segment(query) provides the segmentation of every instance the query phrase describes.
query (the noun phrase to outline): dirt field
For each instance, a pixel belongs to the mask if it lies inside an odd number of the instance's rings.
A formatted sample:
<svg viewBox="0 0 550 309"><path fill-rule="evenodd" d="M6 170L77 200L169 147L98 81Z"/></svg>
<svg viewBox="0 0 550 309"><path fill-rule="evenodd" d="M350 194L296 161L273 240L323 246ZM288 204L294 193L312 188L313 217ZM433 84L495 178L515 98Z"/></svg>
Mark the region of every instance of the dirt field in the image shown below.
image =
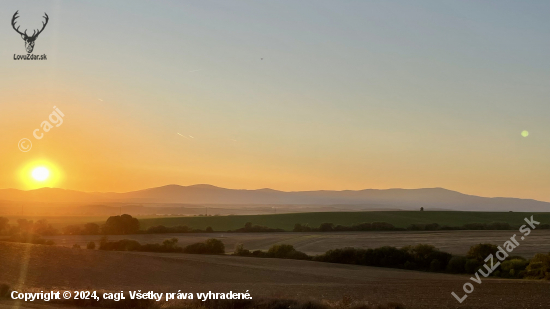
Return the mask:
<svg viewBox="0 0 550 309"><path fill-rule="evenodd" d="M547 293L550 287L550 283L538 281L483 279L482 285L476 285L475 290L461 306L451 295L452 290L458 292L469 277L380 268L291 260L175 254L142 254L118 252L106 252L34 245L0 243L0 280L18 289L20 283L27 287L45 290L62 290L95 289L123 291L140 289L161 292L182 290L192 292L221 292L249 290L253 297L274 297L339 300L346 295L354 299L381 302L395 301L403 303L409 308L544 308L548 306Z"/></svg>
<svg viewBox="0 0 550 309"><path fill-rule="evenodd" d="M442 250L455 254L464 255L471 246L480 243L490 243L501 245L514 234L519 235L518 231L447 231L425 232L350 232L328 233L239 233L181 234L130 235L122 236L108 236L111 241L125 238L137 240L141 243L159 243L166 239L174 237L178 239L181 246L203 241L209 238L216 238L222 240L226 246L226 252L232 252L236 243L243 243L245 248L253 250L259 249L264 250L275 244L292 244L299 250L314 255L323 253L331 249L347 247L370 248L385 246L393 246L400 247L422 243L431 244ZM535 230L515 249L514 254L530 258L537 253L545 253L550 252L550 230ZM84 248L88 242L98 240L100 236L57 236L45 238L54 240L59 245L71 247L75 244L79 244Z"/></svg>

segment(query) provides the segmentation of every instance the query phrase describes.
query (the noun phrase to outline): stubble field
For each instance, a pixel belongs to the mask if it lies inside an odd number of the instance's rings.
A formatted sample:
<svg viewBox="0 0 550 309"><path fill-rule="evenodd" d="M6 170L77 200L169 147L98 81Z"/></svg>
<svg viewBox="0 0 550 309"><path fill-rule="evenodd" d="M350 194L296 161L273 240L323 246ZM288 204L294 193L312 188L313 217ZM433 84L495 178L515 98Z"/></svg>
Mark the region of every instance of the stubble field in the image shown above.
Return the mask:
<svg viewBox="0 0 550 309"><path fill-rule="evenodd" d="M537 281L484 279L481 285L476 285L475 290L461 306L451 295L452 290L459 293L469 277L463 276L369 267L293 260L246 258L242 257L171 254L142 254L119 252L107 252L35 245L0 243L0 280L17 288L38 288L44 290L65 290L91 289L124 291L141 289L162 292L181 290L191 292L236 292L249 290L253 297L266 297L337 300L347 297L357 300L383 303L393 301L402 303L408 308L544 308L548 305L546 296L550 286L548 282Z"/></svg>
<svg viewBox="0 0 550 309"><path fill-rule="evenodd" d="M130 239L138 241L143 244L148 243L161 243L164 239L177 238L180 246L201 242L209 238L219 239L225 244L227 252L232 252L236 244L241 243L249 250L266 250L274 244L291 244L298 250L311 255L321 254L331 249L348 247L365 248L375 248L385 246L403 247L408 245L425 244L431 244L439 249L453 254L464 255L471 246L480 243L489 243L501 245L513 235L521 236L522 234L515 230L506 230L504 231L429 231L415 232L410 231L402 232L352 232L314 233L200 233L178 234L152 234L116 235L108 236L109 240ZM515 249L514 254L529 258L538 253L545 253L550 252L550 230L535 230L521 242L520 246ZM75 243L84 248L89 241L99 242L100 236L88 235L63 236L44 237L54 240L57 245L72 247Z"/></svg>

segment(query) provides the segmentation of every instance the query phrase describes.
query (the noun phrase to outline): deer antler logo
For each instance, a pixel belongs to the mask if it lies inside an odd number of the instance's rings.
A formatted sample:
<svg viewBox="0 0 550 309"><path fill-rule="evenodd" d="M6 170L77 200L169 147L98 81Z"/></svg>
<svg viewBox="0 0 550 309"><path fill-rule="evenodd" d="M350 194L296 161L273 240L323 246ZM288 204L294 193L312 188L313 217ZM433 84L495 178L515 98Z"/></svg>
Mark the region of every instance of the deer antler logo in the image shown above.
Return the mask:
<svg viewBox="0 0 550 309"><path fill-rule="evenodd" d="M21 35L22 38L25 42L25 47L27 51L29 54L33 52L35 41L40 33L44 30L49 20L48 14L44 13L46 15L42 18L45 18L45 22L43 22L43 25L41 30L33 30L33 34L31 36L27 35L27 29L23 32L18 31L20 26L19 27L18 25L16 29L16 19L20 17L19 15L18 17L18 10L13 16L11 23L14 30Z"/></svg>

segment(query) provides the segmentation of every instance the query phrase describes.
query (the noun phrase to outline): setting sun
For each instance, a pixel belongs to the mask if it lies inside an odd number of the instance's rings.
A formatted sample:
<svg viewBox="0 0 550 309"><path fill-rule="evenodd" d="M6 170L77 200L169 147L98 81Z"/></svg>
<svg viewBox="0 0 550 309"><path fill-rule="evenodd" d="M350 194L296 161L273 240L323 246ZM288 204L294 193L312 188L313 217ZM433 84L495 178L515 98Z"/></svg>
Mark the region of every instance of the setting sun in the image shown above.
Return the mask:
<svg viewBox="0 0 550 309"><path fill-rule="evenodd" d="M27 190L31 190L46 187L54 187L60 185L64 174L58 165L46 158L41 158L39 159L35 159L29 162L20 168L18 172L21 185Z"/></svg>
<svg viewBox="0 0 550 309"><path fill-rule="evenodd" d="M40 181L44 181L49 178L50 173L48 169L44 167L36 167L32 172L32 176L35 180Z"/></svg>

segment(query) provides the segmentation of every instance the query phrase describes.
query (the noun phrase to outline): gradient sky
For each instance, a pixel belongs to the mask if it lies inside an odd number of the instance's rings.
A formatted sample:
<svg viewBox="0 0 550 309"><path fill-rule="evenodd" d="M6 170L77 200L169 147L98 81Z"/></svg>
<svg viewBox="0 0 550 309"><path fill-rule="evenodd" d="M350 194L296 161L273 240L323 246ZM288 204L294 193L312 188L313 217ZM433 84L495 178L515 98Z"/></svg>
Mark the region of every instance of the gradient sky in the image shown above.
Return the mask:
<svg viewBox="0 0 550 309"><path fill-rule="evenodd" d="M20 176L28 166L43 163L53 167L57 181L55 187L87 191L126 191L170 184L187 185L205 183L231 188L269 188L289 190L442 187L481 196L510 196L550 201L550 105L548 101L550 89L549 1L143 1L0 1L0 188L30 189L42 186ZM37 39L34 54L47 54L48 61L13 61L13 54L25 54L24 42L8 23L17 9L21 13L18 21L23 29L41 26L43 11L50 15L49 25ZM63 125L52 129L39 141L31 135L53 110L56 105L65 115ZM31 152L19 152L17 142L26 136L34 143ZM531 133L526 139L520 135L523 129Z"/></svg>

